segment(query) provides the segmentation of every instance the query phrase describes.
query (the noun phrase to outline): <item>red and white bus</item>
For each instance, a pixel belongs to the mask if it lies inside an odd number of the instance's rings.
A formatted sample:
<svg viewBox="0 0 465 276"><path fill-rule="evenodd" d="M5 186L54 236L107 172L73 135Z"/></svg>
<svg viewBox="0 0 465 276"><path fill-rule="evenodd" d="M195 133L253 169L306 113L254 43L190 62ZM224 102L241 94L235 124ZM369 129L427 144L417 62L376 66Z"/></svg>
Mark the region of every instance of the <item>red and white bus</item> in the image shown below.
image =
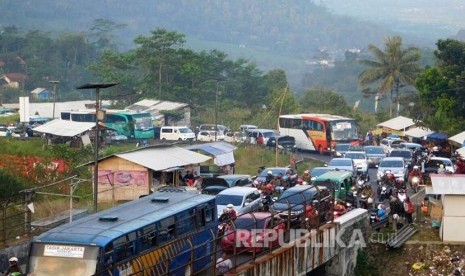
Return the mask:
<svg viewBox="0 0 465 276"><path fill-rule="evenodd" d="M297 114L293 115L281 115L279 118L279 129L280 135L288 135L294 137L296 141L296 145L297 149L316 151L320 152L322 154L331 150L338 143L350 143L355 145L359 144L358 127L356 120L336 115L322 114Z"/></svg>

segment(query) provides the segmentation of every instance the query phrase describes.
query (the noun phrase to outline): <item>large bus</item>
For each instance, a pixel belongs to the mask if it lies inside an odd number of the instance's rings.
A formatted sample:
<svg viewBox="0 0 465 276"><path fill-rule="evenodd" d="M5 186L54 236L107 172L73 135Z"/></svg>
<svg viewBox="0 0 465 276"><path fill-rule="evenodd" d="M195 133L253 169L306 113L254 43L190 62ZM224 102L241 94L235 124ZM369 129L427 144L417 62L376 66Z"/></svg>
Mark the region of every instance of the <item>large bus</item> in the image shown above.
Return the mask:
<svg viewBox="0 0 465 276"><path fill-rule="evenodd" d="M216 205L214 196L182 192L157 192L133 201L105 210L57 227L46 232L33 239L30 249L27 270L32 276L107 275L117 276L124 275L191 275L211 266L218 226Z"/></svg>
<svg viewBox="0 0 465 276"><path fill-rule="evenodd" d="M128 138L143 139L154 139L154 129L151 113L142 113L122 111L116 110L118 111L107 111L105 116L104 125L109 128L114 129L119 134L127 136ZM61 120L68 120L80 122L95 122L95 111L63 111L61 114Z"/></svg>
<svg viewBox="0 0 465 276"><path fill-rule="evenodd" d="M322 154L331 150L338 143L349 143L356 144L359 142L357 121L353 119L335 115L323 114L296 114L294 115L283 115L279 117L279 129L280 135L288 135L294 137L296 141L296 145L297 149L317 151Z"/></svg>

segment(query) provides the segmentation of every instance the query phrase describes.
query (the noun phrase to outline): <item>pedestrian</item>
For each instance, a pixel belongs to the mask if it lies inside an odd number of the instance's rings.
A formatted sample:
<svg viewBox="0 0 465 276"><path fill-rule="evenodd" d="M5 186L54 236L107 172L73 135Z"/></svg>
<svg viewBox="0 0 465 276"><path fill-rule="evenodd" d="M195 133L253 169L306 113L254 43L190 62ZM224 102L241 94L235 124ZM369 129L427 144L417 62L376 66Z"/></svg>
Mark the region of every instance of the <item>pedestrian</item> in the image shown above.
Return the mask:
<svg viewBox="0 0 465 276"><path fill-rule="evenodd" d="M227 253L223 253L222 256L223 257L218 258L217 262L216 263L217 275L223 275L232 269L232 263L230 259L228 258Z"/></svg>
<svg viewBox="0 0 465 276"><path fill-rule="evenodd" d="M196 126L194 130L195 138L196 142L197 141L199 132L200 132L200 130L199 126Z"/></svg>
<svg viewBox="0 0 465 276"><path fill-rule="evenodd" d="M412 216L414 212L415 211L414 206L409 197L406 197L405 201L404 202L405 217L408 224L409 224L413 223L413 219Z"/></svg>
<svg viewBox="0 0 465 276"><path fill-rule="evenodd" d="M201 176L196 176L193 186L196 188L199 193L201 192L202 188L202 186L203 180Z"/></svg>
<svg viewBox="0 0 465 276"><path fill-rule="evenodd" d="M376 146L380 146L380 142L381 138L380 140L380 135L376 135L375 138Z"/></svg>
<svg viewBox="0 0 465 276"><path fill-rule="evenodd" d="M18 261L17 257L11 257L9 260L9 266L8 270L2 275L8 276L6 275L14 276L18 276L22 275L22 271L18 263Z"/></svg>

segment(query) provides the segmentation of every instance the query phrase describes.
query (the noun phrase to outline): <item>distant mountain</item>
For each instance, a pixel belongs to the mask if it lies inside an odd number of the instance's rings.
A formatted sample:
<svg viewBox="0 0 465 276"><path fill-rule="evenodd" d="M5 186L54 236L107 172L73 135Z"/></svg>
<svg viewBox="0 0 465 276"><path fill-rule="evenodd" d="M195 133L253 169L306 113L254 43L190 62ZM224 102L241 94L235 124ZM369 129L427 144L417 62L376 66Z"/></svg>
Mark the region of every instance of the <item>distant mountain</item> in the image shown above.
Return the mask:
<svg viewBox="0 0 465 276"><path fill-rule="evenodd" d="M124 1L120 0L49 0L33 1L1 0L0 5L0 27L12 25L25 29L37 29L54 32L73 31L88 31L96 19L104 18L119 24L127 24L126 28L117 34L118 41L127 48L132 46L132 41L136 35L146 34L151 30L162 27L185 34L191 48L204 49L217 48L235 58L244 57L253 61L266 70L279 67L286 70L295 87L299 85L299 72L312 69L304 62L319 54L321 48L330 53L343 53L344 49L363 48L370 43L382 43L382 37L392 33L386 28L341 16L334 16L326 8L305 0L162 0L155 1L139 0Z"/></svg>

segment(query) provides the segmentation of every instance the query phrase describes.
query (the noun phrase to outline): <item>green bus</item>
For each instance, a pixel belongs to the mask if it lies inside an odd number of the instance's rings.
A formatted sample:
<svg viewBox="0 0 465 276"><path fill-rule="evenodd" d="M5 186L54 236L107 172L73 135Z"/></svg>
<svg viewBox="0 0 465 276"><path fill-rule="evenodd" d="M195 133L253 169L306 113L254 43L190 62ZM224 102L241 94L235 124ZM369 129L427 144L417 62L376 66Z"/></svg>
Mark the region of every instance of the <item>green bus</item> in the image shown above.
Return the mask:
<svg viewBox="0 0 465 276"><path fill-rule="evenodd" d="M117 110L113 111L106 111L105 119L103 123L107 127L115 130L118 134L123 135L131 139L154 139L154 130L151 113L141 113ZM95 122L95 111L63 111L61 114L61 119L66 120L80 122Z"/></svg>

